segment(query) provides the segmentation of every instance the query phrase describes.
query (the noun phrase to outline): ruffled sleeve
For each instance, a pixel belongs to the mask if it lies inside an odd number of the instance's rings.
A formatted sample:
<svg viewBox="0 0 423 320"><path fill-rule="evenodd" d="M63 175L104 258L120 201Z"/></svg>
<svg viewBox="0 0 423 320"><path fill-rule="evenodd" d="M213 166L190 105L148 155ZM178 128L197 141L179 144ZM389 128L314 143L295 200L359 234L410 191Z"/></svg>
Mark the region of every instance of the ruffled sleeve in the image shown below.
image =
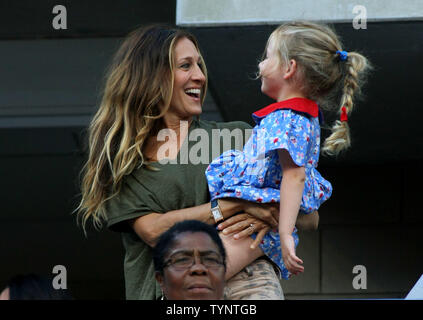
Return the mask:
<svg viewBox="0 0 423 320"><path fill-rule="evenodd" d="M311 122L307 117L291 110L278 110L266 116L260 123L257 134L257 141L259 153L265 152L266 153L279 149L286 149L289 153L293 161L299 166L305 166L307 159L306 160L307 151L310 146L310 139L312 131Z"/></svg>

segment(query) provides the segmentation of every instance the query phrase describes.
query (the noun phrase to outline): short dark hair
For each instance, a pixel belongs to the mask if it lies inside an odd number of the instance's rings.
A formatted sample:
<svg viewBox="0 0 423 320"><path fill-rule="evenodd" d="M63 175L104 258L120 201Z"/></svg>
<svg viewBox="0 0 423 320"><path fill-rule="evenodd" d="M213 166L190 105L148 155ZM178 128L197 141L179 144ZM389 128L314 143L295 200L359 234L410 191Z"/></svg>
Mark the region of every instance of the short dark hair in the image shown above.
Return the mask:
<svg viewBox="0 0 423 320"><path fill-rule="evenodd" d="M186 220L176 224L166 231L160 236L156 245L153 249L153 258L155 270L157 272L163 273L164 265L164 257L167 253L169 249L173 244L176 237L180 234L185 232L189 232L193 233L198 232L203 232L209 235L212 240L216 244L223 259L223 263L226 270L226 251L217 231L215 228L207 224L197 220Z"/></svg>
<svg viewBox="0 0 423 320"><path fill-rule="evenodd" d="M38 275L34 274L30 274L22 275L21 274L13 277L8 281L7 286L9 289L9 299L12 300L74 300L68 289L54 289L52 283L53 280L52 277Z"/></svg>

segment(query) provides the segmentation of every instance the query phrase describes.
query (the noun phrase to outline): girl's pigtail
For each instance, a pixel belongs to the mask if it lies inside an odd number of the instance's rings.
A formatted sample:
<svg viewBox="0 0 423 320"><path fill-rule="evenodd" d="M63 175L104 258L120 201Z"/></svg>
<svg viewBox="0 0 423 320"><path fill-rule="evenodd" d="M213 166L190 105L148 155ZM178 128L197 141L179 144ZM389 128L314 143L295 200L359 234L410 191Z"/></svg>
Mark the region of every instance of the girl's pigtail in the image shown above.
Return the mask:
<svg viewBox="0 0 423 320"><path fill-rule="evenodd" d="M322 153L332 156L336 156L343 150L347 149L351 145L350 132L348 121L348 116L352 111L354 105L353 100L356 93L360 91L361 79L364 73L370 66L368 60L360 54L355 52L350 52L346 57L346 52L342 51L337 51L337 58L339 53L339 63L345 63L345 71L343 91L339 110L341 114L340 120L336 120L334 126L332 127L331 134L325 141L322 149Z"/></svg>

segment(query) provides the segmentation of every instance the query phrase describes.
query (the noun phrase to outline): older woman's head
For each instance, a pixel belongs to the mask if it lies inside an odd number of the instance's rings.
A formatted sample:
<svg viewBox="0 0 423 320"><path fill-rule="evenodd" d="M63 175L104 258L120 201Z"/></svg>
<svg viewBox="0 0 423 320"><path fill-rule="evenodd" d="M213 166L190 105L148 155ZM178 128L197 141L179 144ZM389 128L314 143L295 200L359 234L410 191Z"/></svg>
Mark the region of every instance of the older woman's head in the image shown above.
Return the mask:
<svg viewBox="0 0 423 320"><path fill-rule="evenodd" d="M222 242L216 230L212 227L199 221L191 220L178 223L161 235L154 249L154 262L156 273L156 278L160 285L166 298L170 300L190 300L223 299L223 293L225 285L226 259L226 253Z"/></svg>

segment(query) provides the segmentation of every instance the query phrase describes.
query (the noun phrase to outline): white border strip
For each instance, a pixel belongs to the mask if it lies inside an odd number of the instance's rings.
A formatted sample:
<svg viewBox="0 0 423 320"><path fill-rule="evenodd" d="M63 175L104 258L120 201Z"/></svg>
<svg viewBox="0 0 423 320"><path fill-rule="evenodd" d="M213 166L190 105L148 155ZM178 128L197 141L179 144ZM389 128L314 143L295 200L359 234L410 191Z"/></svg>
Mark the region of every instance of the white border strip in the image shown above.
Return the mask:
<svg viewBox="0 0 423 320"><path fill-rule="evenodd" d="M283 22L295 20L306 20L326 22L352 22L354 18L365 13L367 22L390 21L423 21L423 0L360 0L356 2L349 0L237 0L177 0L176 9L176 24L180 26L218 26L241 25L276 24Z"/></svg>

